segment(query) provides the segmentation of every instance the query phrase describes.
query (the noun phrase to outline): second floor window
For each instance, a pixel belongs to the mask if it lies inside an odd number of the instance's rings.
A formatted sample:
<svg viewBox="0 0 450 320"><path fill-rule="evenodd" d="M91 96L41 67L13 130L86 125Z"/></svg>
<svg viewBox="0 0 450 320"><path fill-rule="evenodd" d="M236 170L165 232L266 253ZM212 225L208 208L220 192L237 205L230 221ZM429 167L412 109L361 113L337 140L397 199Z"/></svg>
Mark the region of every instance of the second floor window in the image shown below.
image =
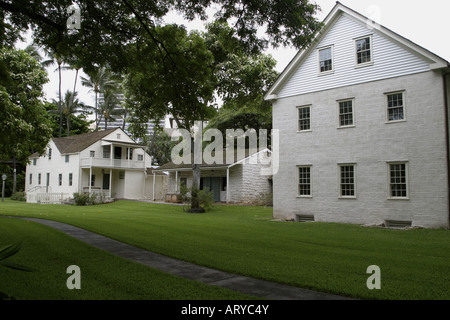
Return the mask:
<svg viewBox="0 0 450 320"><path fill-rule="evenodd" d="M333 51L332 47L325 47L327 48L319 49L319 65L320 73L324 73L333 71Z"/></svg>
<svg viewBox="0 0 450 320"><path fill-rule="evenodd" d="M299 132L306 131L310 131L311 129L311 107L309 106L305 106L303 107L299 107L298 110L298 130Z"/></svg>
<svg viewBox="0 0 450 320"><path fill-rule="evenodd" d="M387 97L387 117L388 122L398 121L402 121L405 120L405 111L404 96L404 92L399 92L395 93L391 93L386 95Z"/></svg>
<svg viewBox="0 0 450 320"><path fill-rule="evenodd" d="M372 45L371 36L370 36L354 40L356 41L356 64L359 65L368 64L372 62Z"/></svg>
<svg viewBox="0 0 450 320"><path fill-rule="evenodd" d="M344 127L353 126L354 124L354 119L353 100L347 100L343 101L339 101L339 127Z"/></svg>

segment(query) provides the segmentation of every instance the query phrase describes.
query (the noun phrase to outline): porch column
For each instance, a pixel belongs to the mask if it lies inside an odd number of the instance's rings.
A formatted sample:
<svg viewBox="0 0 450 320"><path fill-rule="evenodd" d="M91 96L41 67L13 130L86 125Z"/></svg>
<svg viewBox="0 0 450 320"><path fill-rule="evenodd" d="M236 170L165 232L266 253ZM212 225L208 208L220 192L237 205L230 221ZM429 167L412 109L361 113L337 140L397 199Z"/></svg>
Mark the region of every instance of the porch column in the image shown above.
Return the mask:
<svg viewBox="0 0 450 320"><path fill-rule="evenodd" d="M112 198L112 167L110 170L110 174L109 181L110 179L109 184L109 195L110 193L109 197Z"/></svg>
<svg viewBox="0 0 450 320"><path fill-rule="evenodd" d="M228 166L227 169L227 175L226 179L227 183L226 190L226 198L227 204L230 200L230 195L229 193L230 189L229 176L229 172L230 168Z"/></svg>
<svg viewBox="0 0 450 320"><path fill-rule="evenodd" d="M113 167L113 156L114 158L113 152L114 148L113 150L113 145L111 142L110 149L110 166Z"/></svg>
<svg viewBox="0 0 450 320"><path fill-rule="evenodd" d="M153 173L153 201L155 201L155 194L156 178L156 174L154 170Z"/></svg>
<svg viewBox="0 0 450 320"><path fill-rule="evenodd" d="M89 194L91 194L91 190L92 178L92 166L90 166L89 175L89 187L88 185Z"/></svg>
<svg viewBox="0 0 450 320"><path fill-rule="evenodd" d="M175 181L176 179L175 184L175 193L178 193L178 171L175 171Z"/></svg>

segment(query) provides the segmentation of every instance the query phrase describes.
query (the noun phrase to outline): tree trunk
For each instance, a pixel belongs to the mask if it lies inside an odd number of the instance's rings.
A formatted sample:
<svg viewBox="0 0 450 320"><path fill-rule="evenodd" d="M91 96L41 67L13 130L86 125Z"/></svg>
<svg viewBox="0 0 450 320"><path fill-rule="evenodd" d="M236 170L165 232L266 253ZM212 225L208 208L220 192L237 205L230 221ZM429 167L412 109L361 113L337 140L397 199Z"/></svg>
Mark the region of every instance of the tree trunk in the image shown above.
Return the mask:
<svg viewBox="0 0 450 320"><path fill-rule="evenodd" d="M58 63L59 79L59 137L63 136L62 135L62 106L61 89L62 76L61 73L61 63Z"/></svg>

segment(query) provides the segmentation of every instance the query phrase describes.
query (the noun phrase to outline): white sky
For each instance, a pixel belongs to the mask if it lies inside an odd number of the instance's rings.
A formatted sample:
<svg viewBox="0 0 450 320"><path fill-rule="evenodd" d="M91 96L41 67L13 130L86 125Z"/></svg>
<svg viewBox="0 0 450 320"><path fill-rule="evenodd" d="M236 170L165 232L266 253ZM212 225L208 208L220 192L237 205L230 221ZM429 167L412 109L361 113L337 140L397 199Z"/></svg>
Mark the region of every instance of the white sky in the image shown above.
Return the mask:
<svg viewBox="0 0 450 320"><path fill-rule="evenodd" d="M446 33L450 30L450 20L447 13L450 12L450 1L444 0L340 0L342 4L368 17L382 25L449 61L450 61L450 40ZM277 70L281 72L288 64L298 51L291 48L286 48L282 47L275 50L267 51L278 61ZM58 76L57 72L52 73L55 67L52 67L49 71L50 82L44 88L47 99L57 98L58 82ZM321 7L321 11L317 17L321 22L336 4L336 0L316 0L315 2ZM77 90L81 101L93 105L93 95L89 93L87 88L83 87L80 82L77 85ZM67 90L73 88L74 72L64 72L62 81L63 93ZM186 25L190 28L200 29L203 25L196 23ZM177 17L172 16L168 21L179 22Z"/></svg>

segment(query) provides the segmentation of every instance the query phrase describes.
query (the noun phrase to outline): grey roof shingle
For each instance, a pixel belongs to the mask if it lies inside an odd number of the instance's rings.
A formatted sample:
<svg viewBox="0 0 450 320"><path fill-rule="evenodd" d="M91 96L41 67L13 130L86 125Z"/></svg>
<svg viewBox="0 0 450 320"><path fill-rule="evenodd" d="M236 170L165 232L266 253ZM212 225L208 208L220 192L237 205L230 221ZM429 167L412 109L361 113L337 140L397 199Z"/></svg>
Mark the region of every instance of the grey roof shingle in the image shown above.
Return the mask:
<svg viewBox="0 0 450 320"><path fill-rule="evenodd" d="M72 136L59 138L52 138L53 141L57 147L61 154L73 153L77 153L82 151L96 142L105 137L113 132L119 128L113 128L104 130Z"/></svg>

